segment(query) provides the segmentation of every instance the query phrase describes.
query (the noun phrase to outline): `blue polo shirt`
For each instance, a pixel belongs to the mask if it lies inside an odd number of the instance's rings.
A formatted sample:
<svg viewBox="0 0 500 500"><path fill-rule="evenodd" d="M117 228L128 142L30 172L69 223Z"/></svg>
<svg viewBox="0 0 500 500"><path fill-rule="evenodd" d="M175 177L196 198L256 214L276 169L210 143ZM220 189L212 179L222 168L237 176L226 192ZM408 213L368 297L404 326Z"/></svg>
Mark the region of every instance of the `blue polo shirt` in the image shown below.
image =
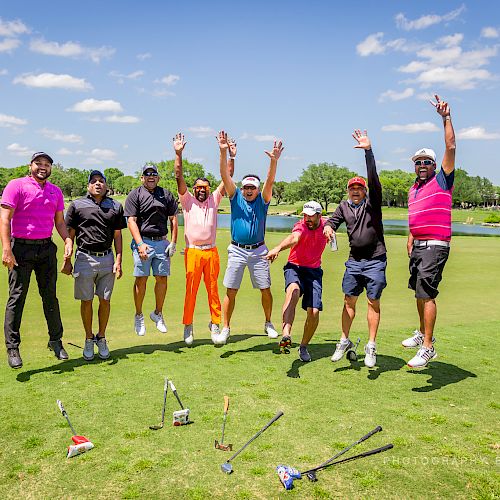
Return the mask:
<svg viewBox="0 0 500 500"><path fill-rule="evenodd" d="M238 243L248 245L262 242L264 240L266 221L269 204L264 201L261 193L259 193L256 199L249 203L243 196L240 189L237 187L235 193L230 200L231 208L231 238Z"/></svg>

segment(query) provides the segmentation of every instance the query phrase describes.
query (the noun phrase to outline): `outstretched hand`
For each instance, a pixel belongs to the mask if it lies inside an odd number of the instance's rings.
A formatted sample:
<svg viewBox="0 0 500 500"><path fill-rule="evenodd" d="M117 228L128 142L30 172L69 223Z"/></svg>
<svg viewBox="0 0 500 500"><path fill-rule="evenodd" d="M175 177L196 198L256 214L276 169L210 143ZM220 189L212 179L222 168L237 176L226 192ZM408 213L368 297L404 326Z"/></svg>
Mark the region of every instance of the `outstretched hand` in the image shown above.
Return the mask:
<svg viewBox="0 0 500 500"><path fill-rule="evenodd" d="M173 139L173 144L176 154L181 154L184 148L187 143L184 139L184 135L180 132L176 134L176 135Z"/></svg>
<svg viewBox="0 0 500 500"><path fill-rule="evenodd" d="M218 142L219 146L221 152L225 151L229 148L229 144L227 134L224 130L220 130L216 138Z"/></svg>
<svg viewBox="0 0 500 500"><path fill-rule="evenodd" d="M281 140L277 141L275 139L272 151L265 151L265 153L272 159L270 160L275 160L277 161L279 159L284 148L282 145L282 141Z"/></svg>
<svg viewBox="0 0 500 500"><path fill-rule="evenodd" d="M353 147L356 148L361 148L366 150L371 149L371 142L368 136L367 135L367 131L361 132L361 130L359 129L354 130L354 131L352 135L354 139L359 143Z"/></svg>
<svg viewBox="0 0 500 500"><path fill-rule="evenodd" d="M433 100L428 101L436 108L437 113L443 117L450 116L450 109L448 103L445 101L441 101L441 100L438 95L435 95L436 102L431 101Z"/></svg>

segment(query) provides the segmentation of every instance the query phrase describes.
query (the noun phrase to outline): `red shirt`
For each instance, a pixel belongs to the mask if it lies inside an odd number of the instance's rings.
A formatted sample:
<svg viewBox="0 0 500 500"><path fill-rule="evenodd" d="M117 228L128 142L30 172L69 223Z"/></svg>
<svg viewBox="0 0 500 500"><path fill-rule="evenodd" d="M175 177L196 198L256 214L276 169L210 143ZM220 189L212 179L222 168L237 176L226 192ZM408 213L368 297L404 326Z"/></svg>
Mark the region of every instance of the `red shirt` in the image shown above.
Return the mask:
<svg viewBox="0 0 500 500"><path fill-rule="evenodd" d="M324 249L327 243L327 239L323 234L325 220L321 217L319 227L313 230L309 229L303 219L295 224L292 231L301 235L298 243L291 248L288 262L300 266L312 268L319 268L321 265L321 257Z"/></svg>

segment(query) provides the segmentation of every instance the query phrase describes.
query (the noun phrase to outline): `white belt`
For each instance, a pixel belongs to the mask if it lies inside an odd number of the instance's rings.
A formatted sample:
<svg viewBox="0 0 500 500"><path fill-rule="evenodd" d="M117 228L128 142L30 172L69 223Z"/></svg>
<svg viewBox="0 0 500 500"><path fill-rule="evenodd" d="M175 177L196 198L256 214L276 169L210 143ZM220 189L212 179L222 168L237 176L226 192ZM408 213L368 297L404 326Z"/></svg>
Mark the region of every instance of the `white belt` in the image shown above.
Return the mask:
<svg viewBox="0 0 500 500"><path fill-rule="evenodd" d="M450 242L446 241L438 240L414 240L413 245L417 247L437 246L450 247Z"/></svg>
<svg viewBox="0 0 500 500"><path fill-rule="evenodd" d="M217 245L211 244L206 244L204 245L188 245L187 248L199 249L200 250L205 250L214 248Z"/></svg>

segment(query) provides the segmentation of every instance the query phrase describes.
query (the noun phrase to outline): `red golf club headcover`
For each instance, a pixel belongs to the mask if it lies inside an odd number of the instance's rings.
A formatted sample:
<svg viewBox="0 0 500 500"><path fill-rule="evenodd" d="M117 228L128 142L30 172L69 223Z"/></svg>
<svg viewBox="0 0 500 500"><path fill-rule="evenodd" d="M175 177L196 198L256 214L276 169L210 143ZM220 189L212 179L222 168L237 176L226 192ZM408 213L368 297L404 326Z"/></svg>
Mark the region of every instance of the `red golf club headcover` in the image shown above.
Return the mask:
<svg viewBox="0 0 500 500"><path fill-rule="evenodd" d="M75 435L71 438L75 445L81 444L84 443L89 442L89 441L85 436Z"/></svg>

